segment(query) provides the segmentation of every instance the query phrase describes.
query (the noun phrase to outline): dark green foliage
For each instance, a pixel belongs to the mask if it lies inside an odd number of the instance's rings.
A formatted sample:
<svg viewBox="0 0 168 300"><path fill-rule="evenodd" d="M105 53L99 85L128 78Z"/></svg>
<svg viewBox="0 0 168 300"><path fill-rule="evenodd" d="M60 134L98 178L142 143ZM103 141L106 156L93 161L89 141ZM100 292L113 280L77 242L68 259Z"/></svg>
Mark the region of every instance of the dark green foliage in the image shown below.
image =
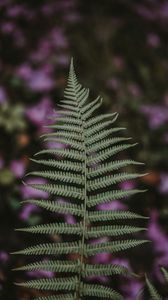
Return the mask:
<svg viewBox="0 0 168 300"><path fill-rule="evenodd" d="M98 253L107 252L113 253L144 244L147 240L137 240L135 236L133 239L123 237L147 229L130 225L121 225L121 220L126 221L145 218L143 216L127 211L97 211L97 204L106 203L139 193L144 192L138 189L128 190L121 190L114 186L126 180L137 178L142 175L136 173L132 174L120 170L124 167L141 164L132 160L115 160L115 155L135 145L127 143L129 139L121 136L117 137L113 135L123 130L123 128L113 127L109 128L117 118L117 114L111 114L96 116L94 114L101 104L102 100L99 96L95 101L87 103L89 90L84 88L78 83L74 70L73 61L71 61L68 83L61 106L55 125L49 125L55 132L43 135L44 140L51 140L65 145L65 149L53 149L43 150L36 154L45 158L33 159L34 162L44 167L41 171L33 172L29 175L45 178L49 181L45 184L30 184L33 188L45 191L57 197L62 197L68 202L62 203L53 200L31 199L23 202L33 203L52 212L70 214L78 218L75 224L61 223L57 222L19 229L17 230L33 233L71 235L74 239L70 242L66 241L43 244L39 244L14 253L28 255L51 255L72 254L72 256L67 256L67 260L62 260L57 257L47 261L40 260L34 263L16 269L19 270L44 270L60 272L60 278L32 280L18 285L43 290L52 290L56 295L38 298L40 300L72 300L89 299L93 297L116 299L124 299L121 295L110 287L86 282L87 276L103 275L128 274L127 268L116 265L91 264L88 258ZM89 243L93 238L108 237L115 238L106 242ZM115 225L107 224L107 222L116 221ZM77 257L77 261L72 258L75 253ZM57 296L60 290L63 294ZM116 236L121 238L115 240Z"/></svg>

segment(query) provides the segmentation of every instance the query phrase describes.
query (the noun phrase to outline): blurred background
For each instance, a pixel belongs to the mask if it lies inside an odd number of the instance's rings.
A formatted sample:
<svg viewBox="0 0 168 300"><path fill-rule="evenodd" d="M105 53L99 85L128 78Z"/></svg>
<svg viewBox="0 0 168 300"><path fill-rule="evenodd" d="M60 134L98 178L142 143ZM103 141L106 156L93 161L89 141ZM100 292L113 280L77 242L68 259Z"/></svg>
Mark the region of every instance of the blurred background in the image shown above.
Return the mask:
<svg viewBox="0 0 168 300"><path fill-rule="evenodd" d="M0 299L7 300L27 300L42 294L14 286L13 282L20 281L24 278L37 278L42 275L53 277L52 272L31 272L23 273L11 272L11 268L28 263L27 257L17 256L10 256L10 252L21 249L30 244L30 236L15 232L14 228L39 224L49 219L49 214L30 204L21 205L20 202L28 197L39 196L48 197L25 187L21 182L25 174L35 167L28 159L44 146L39 137L44 131L43 125L48 123L47 115L52 113L53 108L57 109L57 104L62 99L67 77L70 57L73 56L77 73L81 83L91 89L94 95L101 94L104 98L102 112L120 112L117 124L127 127L126 135L133 137L134 141L140 143L135 148L127 152L128 157L145 163L144 170L150 174L137 181L126 182L121 186L125 189L140 186L149 190L146 194L133 197L121 203L114 202L112 208L126 208L150 217L147 225L149 229L146 237L150 239L152 243L117 256L107 256L99 257L99 261L108 262L113 261L126 265L140 276L136 279L116 278L112 279L112 286L122 292L125 300L133 300L139 289L144 286L144 276L146 272L165 299L168 293L159 270L160 266L168 267L168 139L168 1L152 0L131 1L131 0L106 1L72 0L44 0L38 1L0 0L0 153ZM144 299L149 299L148 292L144 289Z"/></svg>

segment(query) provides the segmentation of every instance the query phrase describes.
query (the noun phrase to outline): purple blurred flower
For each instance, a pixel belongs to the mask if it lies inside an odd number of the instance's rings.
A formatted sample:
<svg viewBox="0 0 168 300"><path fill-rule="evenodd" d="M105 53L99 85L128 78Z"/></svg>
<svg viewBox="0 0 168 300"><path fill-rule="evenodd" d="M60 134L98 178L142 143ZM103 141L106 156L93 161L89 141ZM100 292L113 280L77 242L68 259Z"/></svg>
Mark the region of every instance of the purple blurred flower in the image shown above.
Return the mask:
<svg viewBox="0 0 168 300"><path fill-rule="evenodd" d="M119 187L124 190L130 190L135 188L136 186L136 182L132 180L128 181L125 181L119 184Z"/></svg>
<svg viewBox="0 0 168 300"><path fill-rule="evenodd" d="M143 284L139 281L136 279L132 278L128 278L126 281L125 279L121 285L121 289L124 294L124 299L126 300L130 300L135 299L137 295L141 288L143 288Z"/></svg>
<svg viewBox="0 0 168 300"><path fill-rule="evenodd" d="M36 205L32 204L28 204L24 205L19 215L20 219L24 221L27 221L29 218L31 214L31 213L36 212L38 212L40 210Z"/></svg>
<svg viewBox="0 0 168 300"><path fill-rule="evenodd" d="M113 88L111 89L117 90L120 86L120 82L118 78L114 78L114 77L110 79L107 81L107 87L109 88Z"/></svg>
<svg viewBox="0 0 168 300"><path fill-rule="evenodd" d="M158 215L157 211L153 210L151 214L151 216L148 229L148 234L149 238L153 241L154 245L154 249L158 254L163 255L167 253L168 253L168 239L162 230L162 229L158 223Z"/></svg>
<svg viewBox="0 0 168 300"><path fill-rule="evenodd" d="M9 256L7 252L3 251L0 251L0 261L1 263L5 263L9 260Z"/></svg>
<svg viewBox="0 0 168 300"><path fill-rule="evenodd" d="M16 178L22 178L25 173L25 164L23 160L13 160L10 165L10 168L13 173L14 174Z"/></svg>
<svg viewBox="0 0 168 300"><path fill-rule="evenodd" d="M164 194L168 194L168 174L161 174L159 187L158 188L160 192L160 193Z"/></svg>
<svg viewBox="0 0 168 300"><path fill-rule="evenodd" d="M141 16L145 19L150 20L155 20L157 17L157 11L156 11L150 7L149 8L144 5L138 4L136 5L135 6L135 11Z"/></svg>
<svg viewBox="0 0 168 300"><path fill-rule="evenodd" d="M66 223L71 224L76 224L76 220L74 216L68 214L68 215L65 216L65 219Z"/></svg>
<svg viewBox="0 0 168 300"><path fill-rule="evenodd" d="M5 90L1 85L0 88L0 104L6 102L7 98L7 95Z"/></svg>
<svg viewBox="0 0 168 300"><path fill-rule="evenodd" d="M168 2L166 1L162 2L164 3L160 3L161 5L160 4L160 8L158 12L158 13L161 19L163 18L167 19L168 15Z"/></svg>
<svg viewBox="0 0 168 300"><path fill-rule="evenodd" d="M163 142L166 144L168 144L168 133L166 133L163 138Z"/></svg>
<svg viewBox="0 0 168 300"><path fill-rule="evenodd" d="M57 12L66 14L68 12L72 10L70 9L73 9L75 5L75 1L74 0L70 0L66 1L67 0L63 0L59 2L47 3L46 3L42 6L41 10L44 15L49 16L55 14Z"/></svg>
<svg viewBox="0 0 168 300"><path fill-rule="evenodd" d="M54 272L50 271L40 270L36 271L31 271L27 272L27 274L29 277L40 278L42 277L47 278L53 278L55 276Z"/></svg>
<svg viewBox="0 0 168 300"><path fill-rule="evenodd" d="M10 6L7 10L7 16L11 18L14 18L19 16L23 14L24 10L22 6L18 4Z"/></svg>
<svg viewBox="0 0 168 300"><path fill-rule="evenodd" d="M42 69L40 70L36 70L32 71L31 76L28 80L27 83L28 87L32 90L36 92L43 92L51 90L54 87L55 83L53 79L51 78L51 74L49 74L46 70Z"/></svg>
<svg viewBox="0 0 168 300"><path fill-rule="evenodd" d="M36 62L41 62L41 64L44 60L48 60L47 59L52 53L52 49L53 51L51 43L49 40L49 39L44 38L42 39L41 39L37 47L37 49L30 54L30 58L32 61L38 63Z"/></svg>
<svg viewBox="0 0 168 300"><path fill-rule="evenodd" d="M160 39L158 35L154 33L149 33L147 36L147 44L152 47L154 48L158 48L156 47L160 46Z"/></svg>
<svg viewBox="0 0 168 300"><path fill-rule="evenodd" d="M57 55L57 60L59 61L57 61L59 65L63 66L67 66L68 65L70 60L69 56L64 54L59 54L61 55Z"/></svg>
<svg viewBox="0 0 168 300"><path fill-rule="evenodd" d="M114 56L113 61L113 63L116 68L116 69L120 70L124 70L123 69L125 65L125 63L123 57L119 56Z"/></svg>
<svg viewBox="0 0 168 300"><path fill-rule="evenodd" d="M66 48L68 44L67 41L66 37L62 29L63 28L54 28L51 33L50 39L51 39L53 45L57 47L58 48Z"/></svg>
<svg viewBox="0 0 168 300"><path fill-rule="evenodd" d="M156 105L142 105L140 109L141 112L147 117L148 117L149 125L151 129L156 129L167 122L168 120L168 107Z"/></svg>
<svg viewBox="0 0 168 300"><path fill-rule="evenodd" d="M61 148L59 149L64 148L66 147L65 144L58 143L53 141L46 141L45 144L46 148L51 148L49 149L57 148Z"/></svg>
<svg viewBox="0 0 168 300"><path fill-rule="evenodd" d="M1 23L1 31L5 34L9 34L13 32L15 28L15 24L12 22L8 21L8 22Z"/></svg>
<svg viewBox="0 0 168 300"><path fill-rule="evenodd" d="M122 266L128 268L131 272L131 268L128 260L123 258L116 258L112 259L111 263L113 264Z"/></svg>
<svg viewBox="0 0 168 300"><path fill-rule="evenodd" d="M52 122L48 119L48 115L52 115L53 113L53 105L51 99L47 97L43 98L42 99L39 103L38 103L26 109L26 115L30 121L34 124L38 126L43 126L44 124L46 125ZM46 132L46 129L45 130Z"/></svg>
<svg viewBox="0 0 168 300"><path fill-rule="evenodd" d="M75 12L73 13L67 13L63 18L64 21L71 23L79 22L81 20L81 16L77 13Z"/></svg>
<svg viewBox="0 0 168 300"><path fill-rule="evenodd" d="M3 169L4 165L4 160L1 156L0 158L0 170Z"/></svg>
<svg viewBox="0 0 168 300"><path fill-rule="evenodd" d="M101 283L108 283L109 282L109 278L106 276L102 276L96 275L98 276L95 275L91 275L93 276L88 276L88 280L91 281L95 281L95 280L100 282Z"/></svg>
<svg viewBox="0 0 168 300"><path fill-rule="evenodd" d="M20 65L16 70L16 74L22 79L24 80L28 80L31 76L32 72L32 67L31 69L30 65L25 63L25 64Z"/></svg>
<svg viewBox="0 0 168 300"><path fill-rule="evenodd" d="M37 190L28 185L22 185L20 189L21 191L22 196L24 199L36 197L35 198L41 197L45 199L49 198L48 197L48 193L40 190ZM45 184L46 182L46 180L41 178L31 178L26 181L27 184Z"/></svg>
<svg viewBox="0 0 168 300"><path fill-rule="evenodd" d="M16 73L20 78L24 80L27 86L32 90L36 92L43 92L50 91L55 86L55 82L52 78L52 69L51 65L47 65L35 70L32 69L30 65L26 64L24 64L22 65L16 69Z"/></svg>
<svg viewBox="0 0 168 300"><path fill-rule="evenodd" d="M92 256L92 263L100 263L104 264L109 263L112 257L111 253L103 252L105 253L100 253L96 254L93 258ZM104 238L95 239L90 241L91 244L104 243L108 242L109 241L108 237L104 237Z"/></svg>
<svg viewBox="0 0 168 300"><path fill-rule="evenodd" d="M98 210L117 210L126 209L126 207L122 202L115 200L116 201L112 201L108 203L103 203L98 205Z"/></svg>
<svg viewBox="0 0 168 300"><path fill-rule="evenodd" d="M101 253L95 254L94 258L92 260L93 263L102 264L100 263L104 264L109 263L111 259L111 254L109 253L103 252L105 253Z"/></svg>
<svg viewBox="0 0 168 300"><path fill-rule="evenodd" d="M141 90L139 86L135 83L132 83L128 84L128 89L131 94L135 97L139 97L141 94Z"/></svg>
<svg viewBox="0 0 168 300"><path fill-rule="evenodd" d="M151 212L151 216L148 229L148 236L150 240L152 240L154 248L153 246L153 248L155 253L157 257L156 261L154 263L154 272L156 276L160 282L163 282L163 277L161 273L157 270L161 267L159 266L164 266L164 267L168 266L168 238L164 232L163 232L161 227L158 222L158 213L155 209Z"/></svg>

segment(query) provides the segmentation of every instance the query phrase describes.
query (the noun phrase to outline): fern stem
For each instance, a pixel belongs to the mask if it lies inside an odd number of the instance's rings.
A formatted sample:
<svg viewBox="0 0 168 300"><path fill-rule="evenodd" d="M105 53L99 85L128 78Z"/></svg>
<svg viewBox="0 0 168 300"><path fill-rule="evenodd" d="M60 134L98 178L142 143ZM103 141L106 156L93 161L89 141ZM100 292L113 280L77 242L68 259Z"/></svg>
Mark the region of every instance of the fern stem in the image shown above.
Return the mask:
<svg viewBox="0 0 168 300"><path fill-rule="evenodd" d="M86 214L87 196L87 155L85 139L85 122L86 121L82 120L81 114L80 112L80 116L82 123L82 129L83 143L84 161L84 199L84 205L83 222L83 226L82 237L81 248L80 261L79 276L77 290L76 294L77 296L77 300L81 300L81 288L82 274L84 270L83 269L84 263L83 265L84 260L85 252L84 254L85 238L85 231L87 226L86 219ZM75 93L75 88L74 91ZM78 106L79 108L79 103Z"/></svg>
<svg viewBox="0 0 168 300"><path fill-rule="evenodd" d="M85 141L84 128L84 120L82 123L83 132L84 148L84 171L85 169L84 178L84 207L83 224L82 242L81 247L80 264L79 281L77 296L77 300L81 300L80 296L81 292L80 293L81 281L81 277L84 270L83 269L84 264L83 264L85 253L84 254L85 237L85 233L87 225L86 218L86 214L87 196L87 158L86 156L87 154Z"/></svg>

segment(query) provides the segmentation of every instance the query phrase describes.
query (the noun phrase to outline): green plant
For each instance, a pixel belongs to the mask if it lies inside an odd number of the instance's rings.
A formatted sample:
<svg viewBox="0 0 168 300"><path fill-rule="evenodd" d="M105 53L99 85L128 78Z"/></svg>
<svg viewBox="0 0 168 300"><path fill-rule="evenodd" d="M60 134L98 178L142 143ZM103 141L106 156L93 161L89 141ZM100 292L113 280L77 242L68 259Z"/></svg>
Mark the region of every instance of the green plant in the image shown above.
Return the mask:
<svg viewBox="0 0 168 300"><path fill-rule="evenodd" d="M146 282L150 296L152 300L163 300L163 298L159 293L155 287L149 280L146 276ZM164 268L162 266L161 270L165 279L165 282L168 283L168 271Z"/></svg>
<svg viewBox="0 0 168 300"><path fill-rule="evenodd" d="M49 126L57 132L45 134L45 139L54 141L65 145L65 149L50 149L41 151L36 155L51 155L53 159L32 160L41 166L45 165L44 169L29 174L51 180L46 184L30 184L33 188L48 192L52 195L64 197L67 203L38 199L30 199L25 202L33 203L52 212L71 214L76 217L77 222L73 225L62 222L35 226L17 230L38 234L59 234L65 237L71 235L74 240L54 243L39 244L14 253L28 255L51 255L52 259L48 261L39 261L16 269L19 270L50 270L62 274L58 278L33 280L17 284L21 286L43 290L52 290L56 295L38 298L40 300L72 299L76 300L94 297L106 298L118 300L123 299L121 295L110 287L92 283L86 280L88 276L103 275L128 274L127 268L117 265L92 264L90 258L96 254L106 252L114 253L143 244L147 240L126 239L121 236L135 233L146 229L141 227L122 225L120 220L127 221L146 217L127 211L97 211L97 205L130 196L144 191L138 189L126 190L121 190L114 187L119 183L142 176L136 173L121 172L117 173L117 170L133 165L142 164L130 159L114 160L113 156L135 145L127 143L128 138L114 136L124 128L111 127L117 118L117 113L94 116L95 111L100 107L102 99L98 97L93 101L88 103L89 90L79 84L75 73L72 59L71 63L67 87L64 94L65 98L62 102L56 124ZM114 241L91 243L94 238L113 237ZM66 258L55 259L55 255L59 257L65 254ZM76 254L77 259L72 259L71 254Z"/></svg>

